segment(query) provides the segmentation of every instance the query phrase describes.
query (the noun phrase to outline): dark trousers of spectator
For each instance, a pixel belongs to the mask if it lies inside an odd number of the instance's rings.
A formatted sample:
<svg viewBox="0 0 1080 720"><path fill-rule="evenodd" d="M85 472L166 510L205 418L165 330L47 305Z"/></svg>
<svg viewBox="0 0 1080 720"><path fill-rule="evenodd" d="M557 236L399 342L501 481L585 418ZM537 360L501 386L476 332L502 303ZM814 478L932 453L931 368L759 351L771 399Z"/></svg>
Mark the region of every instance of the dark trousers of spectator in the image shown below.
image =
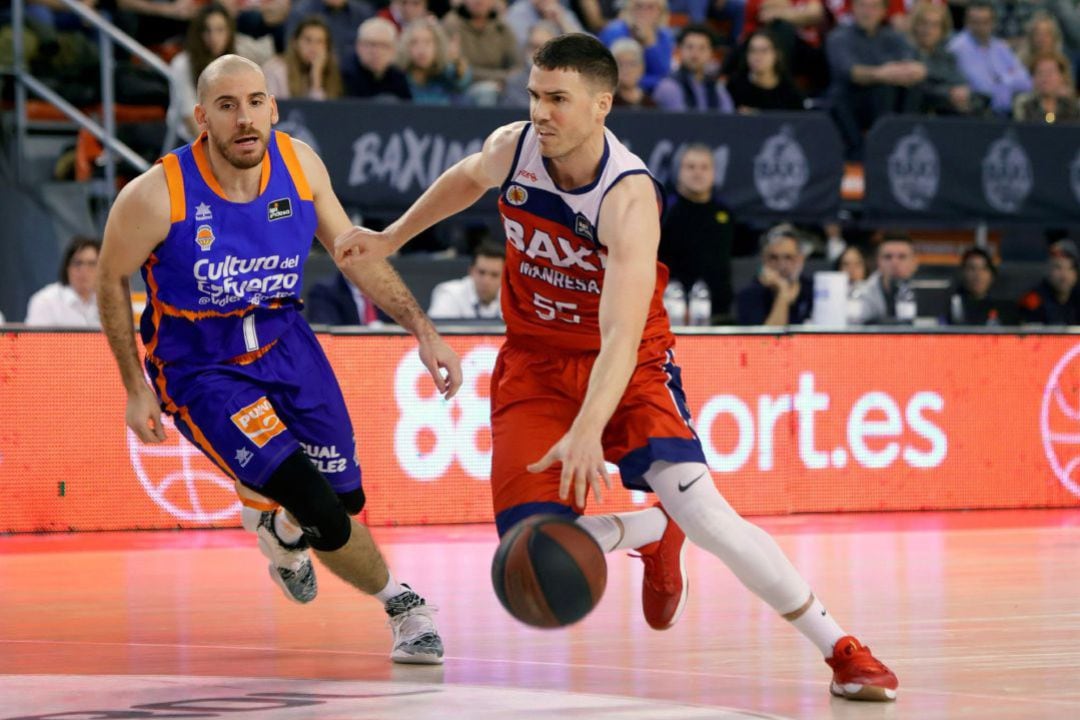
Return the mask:
<svg viewBox="0 0 1080 720"><path fill-rule="evenodd" d="M267 35L272 35L276 53L283 53L286 45L285 23L278 25L270 25L266 23L260 11L256 10L247 10L240 13L237 17L237 32L254 38L258 38Z"/></svg>
<svg viewBox="0 0 1080 720"><path fill-rule="evenodd" d="M918 87L906 88L888 85L861 86L848 84L841 92L833 94L831 112L838 126L845 145L848 161L862 161L864 135L878 119L891 114L917 113L923 102L923 95Z"/></svg>

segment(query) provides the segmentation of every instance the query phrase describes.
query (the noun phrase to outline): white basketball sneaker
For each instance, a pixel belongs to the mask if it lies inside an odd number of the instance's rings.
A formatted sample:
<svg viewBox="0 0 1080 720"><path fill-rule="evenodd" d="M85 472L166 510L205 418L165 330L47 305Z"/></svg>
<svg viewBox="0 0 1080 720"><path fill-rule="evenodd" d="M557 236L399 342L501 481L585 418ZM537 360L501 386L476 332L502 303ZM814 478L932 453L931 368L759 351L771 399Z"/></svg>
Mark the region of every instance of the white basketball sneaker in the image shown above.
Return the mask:
<svg viewBox="0 0 1080 720"><path fill-rule="evenodd" d="M260 550L264 556L270 560L269 573L274 582L282 589L288 599L303 604L311 601L317 596L317 583L306 540L302 537L295 543L289 544L280 539L274 529L275 514L283 510L262 512L256 532Z"/></svg>
<svg viewBox="0 0 1080 720"><path fill-rule="evenodd" d="M403 585L407 590L389 600L384 606L389 618L388 623L393 633L393 644L390 657L394 662L410 664L439 664L443 662L444 648L433 619L434 608L426 604L425 600L410 589L408 585Z"/></svg>

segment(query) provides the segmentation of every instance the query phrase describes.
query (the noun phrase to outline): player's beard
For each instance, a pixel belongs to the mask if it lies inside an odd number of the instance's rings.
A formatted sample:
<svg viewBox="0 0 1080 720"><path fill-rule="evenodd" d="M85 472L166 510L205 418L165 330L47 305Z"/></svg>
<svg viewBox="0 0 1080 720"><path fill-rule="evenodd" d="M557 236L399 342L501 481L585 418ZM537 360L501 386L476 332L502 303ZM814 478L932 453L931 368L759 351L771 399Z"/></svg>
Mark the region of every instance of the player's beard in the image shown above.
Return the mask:
<svg viewBox="0 0 1080 720"><path fill-rule="evenodd" d="M258 131L253 128L237 134L225 140L215 138L214 143L220 154L235 168L242 170L250 169L262 163L267 147L266 138ZM239 137L257 136L258 152L243 155L239 154L233 142Z"/></svg>

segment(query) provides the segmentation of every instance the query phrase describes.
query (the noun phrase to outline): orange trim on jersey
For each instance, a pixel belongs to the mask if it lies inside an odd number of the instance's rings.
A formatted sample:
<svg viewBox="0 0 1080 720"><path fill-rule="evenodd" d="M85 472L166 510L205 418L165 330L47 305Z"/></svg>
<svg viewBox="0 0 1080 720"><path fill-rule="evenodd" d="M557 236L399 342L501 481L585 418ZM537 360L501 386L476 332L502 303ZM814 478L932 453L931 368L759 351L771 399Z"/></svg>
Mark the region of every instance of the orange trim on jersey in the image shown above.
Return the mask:
<svg viewBox="0 0 1080 720"><path fill-rule="evenodd" d="M163 305L158 295L159 287L153 273L153 268L158 262L157 256L152 252L145 263L146 271L146 283L149 289L148 298L152 308L152 321L153 333L151 339L146 343L145 350L147 355L152 358L158 342L158 336L163 310Z"/></svg>
<svg viewBox="0 0 1080 720"><path fill-rule="evenodd" d="M231 201L214 175L206 154L205 143L208 139L204 131L192 144L192 155L202 178L214 193L226 201ZM271 164L268 149L263 158L261 172L259 194L264 192L268 184L270 177Z"/></svg>
<svg viewBox="0 0 1080 720"><path fill-rule="evenodd" d="M279 131L275 131L279 151L296 188L298 195L301 200L313 201L313 195L295 151L291 137L285 133Z"/></svg>
<svg viewBox="0 0 1080 720"><path fill-rule="evenodd" d="M179 407L179 414L183 420L188 426L197 445L231 478L238 482L238 477L234 474L229 466L214 449L209 442L205 435L201 430L194 422L187 407Z"/></svg>
<svg viewBox="0 0 1080 720"><path fill-rule="evenodd" d="M254 351L243 354L229 360L227 364L236 365L246 365L251 364L265 355L277 344L278 340L276 339L267 345Z"/></svg>
<svg viewBox="0 0 1080 720"><path fill-rule="evenodd" d="M170 198L170 223L174 224L185 220L186 216L185 193L183 176L178 157L174 154L170 153L159 160L164 169Z"/></svg>
<svg viewBox="0 0 1080 720"><path fill-rule="evenodd" d="M261 511L275 511L280 505L248 488L237 481L235 485L236 492L239 499L243 506Z"/></svg>
<svg viewBox="0 0 1080 720"><path fill-rule="evenodd" d="M177 307L158 299L157 303L160 307L163 315L182 318L192 321L197 321L212 318L223 318L243 315L259 307L274 309L281 307L283 303L279 300L274 300L263 306L251 305L226 312L211 310L192 311Z"/></svg>

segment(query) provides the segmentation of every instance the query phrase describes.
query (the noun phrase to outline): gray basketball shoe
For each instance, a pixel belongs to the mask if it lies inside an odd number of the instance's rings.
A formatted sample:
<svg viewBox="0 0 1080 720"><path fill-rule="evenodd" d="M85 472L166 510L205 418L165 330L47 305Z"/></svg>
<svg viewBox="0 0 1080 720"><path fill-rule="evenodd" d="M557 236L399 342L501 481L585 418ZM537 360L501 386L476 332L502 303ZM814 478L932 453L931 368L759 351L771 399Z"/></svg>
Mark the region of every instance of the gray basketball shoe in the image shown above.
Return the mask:
<svg viewBox="0 0 1080 720"><path fill-rule="evenodd" d="M317 596L317 583L306 540L302 537L295 543L289 545L280 539L274 529L274 518L277 511L262 511L257 529L258 544L263 555L270 560L268 570L271 577L289 599L302 604L312 601Z"/></svg>
<svg viewBox="0 0 1080 720"><path fill-rule="evenodd" d="M394 662L410 664L441 664L443 660L444 648L433 619L434 608L426 604L425 600L410 589L408 585L404 585L406 591L390 599L384 606L389 618L388 623L393 633L393 644L390 657Z"/></svg>

